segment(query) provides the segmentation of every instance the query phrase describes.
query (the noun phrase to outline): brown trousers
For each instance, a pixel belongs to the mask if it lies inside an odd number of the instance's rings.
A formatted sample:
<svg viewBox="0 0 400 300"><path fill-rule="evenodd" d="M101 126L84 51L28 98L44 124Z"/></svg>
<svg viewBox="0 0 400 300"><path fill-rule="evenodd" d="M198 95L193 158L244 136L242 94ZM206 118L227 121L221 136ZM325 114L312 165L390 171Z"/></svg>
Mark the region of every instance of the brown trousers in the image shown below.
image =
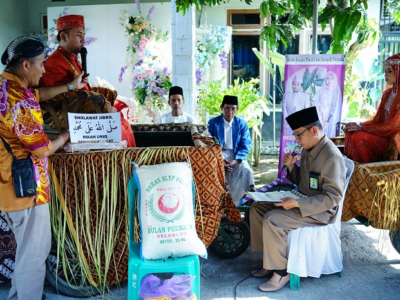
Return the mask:
<svg viewBox="0 0 400 300"><path fill-rule="evenodd" d="M290 231L301 227L327 225L310 217L303 217L299 209L297 208L286 210L276 206L272 203L262 202L256 202L251 205L250 214L251 244L251 250L254 252L259 252L263 251L263 268L267 270L282 270L287 269L287 237Z"/></svg>

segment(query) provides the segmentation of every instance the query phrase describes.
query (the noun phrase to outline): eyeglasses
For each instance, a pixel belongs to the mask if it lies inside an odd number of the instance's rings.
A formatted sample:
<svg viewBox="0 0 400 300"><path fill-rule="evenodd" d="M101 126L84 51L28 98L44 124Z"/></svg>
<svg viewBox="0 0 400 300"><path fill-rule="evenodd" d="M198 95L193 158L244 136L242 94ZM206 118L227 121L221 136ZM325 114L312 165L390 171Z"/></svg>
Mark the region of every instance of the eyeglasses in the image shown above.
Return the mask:
<svg viewBox="0 0 400 300"><path fill-rule="evenodd" d="M312 127L309 127L299 134L295 134L295 133L292 134L295 138L296 139L300 140L302 135L308 130L312 128L314 126L310 126Z"/></svg>
<svg viewBox="0 0 400 300"><path fill-rule="evenodd" d="M222 109L226 112L234 112L238 109L236 108L229 108L225 107Z"/></svg>

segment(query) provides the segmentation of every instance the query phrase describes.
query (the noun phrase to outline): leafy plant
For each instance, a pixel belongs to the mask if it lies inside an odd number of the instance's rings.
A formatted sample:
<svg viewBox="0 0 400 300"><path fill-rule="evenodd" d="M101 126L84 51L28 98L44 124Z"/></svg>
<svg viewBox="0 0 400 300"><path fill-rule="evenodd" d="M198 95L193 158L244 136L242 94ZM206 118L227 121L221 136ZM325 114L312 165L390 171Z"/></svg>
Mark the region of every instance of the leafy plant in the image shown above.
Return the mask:
<svg viewBox="0 0 400 300"><path fill-rule="evenodd" d="M260 115L263 111L269 116L269 110L266 104L269 104L268 100L264 97L256 87L259 83L259 80L253 78L248 82L238 79L234 81L234 84L225 89L222 88L222 80L209 82L209 83L201 85L198 104L200 111L200 116L205 122L205 112L212 116L221 114L220 106L224 95L233 95L238 97L239 101L239 108L236 114L238 116L244 115L245 120L247 121L250 128L259 123L260 121Z"/></svg>
<svg viewBox="0 0 400 300"><path fill-rule="evenodd" d="M391 0L389 1L385 1L385 4L384 4L389 12L390 13L393 15L397 25L400 21L400 1L398 0Z"/></svg>
<svg viewBox="0 0 400 300"><path fill-rule="evenodd" d="M374 59L369 69L369 73L366 73L364 66L360 60L356 59L354 62L354 73L352 77L352 81L346 83L344 88L348 95L347 101L349 104L349 110L347 116L349 118L354 118L358 117L367 118L372 116L375 111L374 106L373 108L374 103L380 99L382 94L381 90L375 88L372 83L384 79L384 74L382 73L382 69L378 60Z"/></svg>
<svg viewBox="0 0 400 300"><path fill-rule="evenodd" d="M260 13L262 17L271 16L271 22L265 25L260 34L260 40L265 41L269 49L274 49L280 40L286 46L292 39L296 32L300 31L308 25L313 17L313 4L314 0L291 0L287 1L265 0L260 5ZM319 20L324 31L327 21L331 24L331 29L334 38L332 46L332 53L345 53L351 40L352 34L360 24L367 24L367 19L366 10L368 6L367 0L327 0L324 8L318 12L319 16ZM193 4L198 10L202 6L215 6L227 2L223 0L176 0L177 10L185 14L186 10ZM397 3L396 10L400 10L400 0L392 0ZM250 0L243 1L249 5L253 2ZM400 12L398 17L400 20Z"/></svg>

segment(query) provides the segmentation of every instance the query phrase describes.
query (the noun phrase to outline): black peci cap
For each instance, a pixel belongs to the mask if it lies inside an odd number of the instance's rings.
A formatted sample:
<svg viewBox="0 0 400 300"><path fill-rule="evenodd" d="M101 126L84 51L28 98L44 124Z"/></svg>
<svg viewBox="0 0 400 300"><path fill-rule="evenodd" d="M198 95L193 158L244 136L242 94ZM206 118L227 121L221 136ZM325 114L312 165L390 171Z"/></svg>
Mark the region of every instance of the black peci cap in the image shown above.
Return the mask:
<svg viewBox="0 0 400 300"><path fill-rule="evenodd" d="M286 117L286 120L293 131L301 127L303 127L309 124L319 120L317 110L315 106L313 106L296 112Z"/></svg>

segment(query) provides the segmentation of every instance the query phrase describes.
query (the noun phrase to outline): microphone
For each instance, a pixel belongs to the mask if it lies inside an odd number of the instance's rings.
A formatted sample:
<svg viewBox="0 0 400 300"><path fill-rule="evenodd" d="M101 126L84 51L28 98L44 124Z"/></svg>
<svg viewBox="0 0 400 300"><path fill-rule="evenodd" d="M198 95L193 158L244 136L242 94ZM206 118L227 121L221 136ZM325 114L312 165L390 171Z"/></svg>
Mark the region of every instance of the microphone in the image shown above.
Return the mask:
<svg viewBox="0 0 400 300"><path fill-rule="evenodd" d="M294 157L295 157L297 153L301 152L303 148L301 146L297 145L294 149L292 153L290 154ZM283 165L282 170L283 171L287 169L287 165Z"/></svg>
<svg viewBox="0 0 400 300"><path fill-rule="evenodd" d="M83 78L84 78L88 76L87 69L86 56L87 58L87 49L84 47L82 47L80 51L82 63L82 68L84 72Z"/></svg>

